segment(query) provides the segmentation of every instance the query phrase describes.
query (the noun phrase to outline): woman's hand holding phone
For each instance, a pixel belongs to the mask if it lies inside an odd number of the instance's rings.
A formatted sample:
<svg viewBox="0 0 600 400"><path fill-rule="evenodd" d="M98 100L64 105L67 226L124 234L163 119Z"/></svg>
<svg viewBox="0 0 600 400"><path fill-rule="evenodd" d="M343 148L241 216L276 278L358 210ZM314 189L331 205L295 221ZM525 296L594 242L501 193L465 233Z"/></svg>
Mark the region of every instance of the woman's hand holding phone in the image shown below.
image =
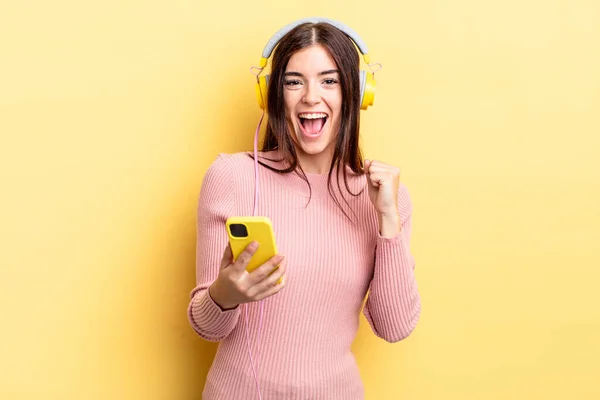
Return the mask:
<svg viewBox="0 0 600 400"><path fill-rule="evenodd" d="M225 249L222 260L218 277L209 289L209 294L215 303L225 310L235 308L240 304L258 301L278 293L285 285L286 262L283 256L276 255L251 272L247 272L246 267L258 248L258 242L251 242L235 261L229 244ZM282 276L281 282L277 283Z"/></svg>

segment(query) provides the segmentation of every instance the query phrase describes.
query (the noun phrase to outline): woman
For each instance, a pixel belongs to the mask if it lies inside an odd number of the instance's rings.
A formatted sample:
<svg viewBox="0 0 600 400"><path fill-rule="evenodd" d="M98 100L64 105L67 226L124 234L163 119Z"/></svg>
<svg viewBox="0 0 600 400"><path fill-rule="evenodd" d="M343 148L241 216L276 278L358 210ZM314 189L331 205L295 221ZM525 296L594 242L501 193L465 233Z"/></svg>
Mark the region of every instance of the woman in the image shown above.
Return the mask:
<svg viewBox="0 0 600 400"><path fill-rule="evenodd" d="M245 153L218 156L205 175L198 206L197 285L192 292L188 315L193 328L203 339L221 342L208 376L203 398L232 400L257 398L272 399L363 399L364 390L351 347L358 328L360 310L366 295L363 312L375 334L388 342L396 342L408 336L414 329L420 314L420 300L414 274L414 261L409 250L412 204L406 187L399 182L399 169L377 161L363 160L358 145L360 104L359 57L353 42L345 33L328 23L302 23L281 38L273 56L267 103L269 121L260 160L260 204L256 214L271 218L280 254L249 274L244 268L256 248L250 245L234 263L227 241L224 220L233 215L251 215L254 184L253 155ZM247 354L247 332L240 317L241 305L250 306L249 332L253 342L261 342L252 349L253 361ZM259 301L264 307L264 317L258 310ZM260 338L256 336L261 321Z"/></svg>

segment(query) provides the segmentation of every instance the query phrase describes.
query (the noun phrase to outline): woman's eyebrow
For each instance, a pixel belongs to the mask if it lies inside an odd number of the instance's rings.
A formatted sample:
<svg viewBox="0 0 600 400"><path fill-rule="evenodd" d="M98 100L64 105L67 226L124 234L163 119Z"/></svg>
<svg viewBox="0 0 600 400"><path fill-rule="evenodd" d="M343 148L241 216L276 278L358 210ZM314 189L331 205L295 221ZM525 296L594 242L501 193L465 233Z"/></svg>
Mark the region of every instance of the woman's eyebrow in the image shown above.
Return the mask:
<svg viewBox="0 0 600 400"><path fill-rule="evenodd" d="M330 69L332 70L328 70L320 72L319 75L326 75L330 74L339 73L339 70L335 69Z"/></svg>
<svg viewBox="0 0 600 400"><path fill-rule="evenodd" d="M319 76L332 74L337 73L339 73L339 70L335 69L331 69L333 70L328 70L320 72L319 71ZM304 75L299 72L291 71L284 73L284 76L293 76L304 77Z"/></svg>

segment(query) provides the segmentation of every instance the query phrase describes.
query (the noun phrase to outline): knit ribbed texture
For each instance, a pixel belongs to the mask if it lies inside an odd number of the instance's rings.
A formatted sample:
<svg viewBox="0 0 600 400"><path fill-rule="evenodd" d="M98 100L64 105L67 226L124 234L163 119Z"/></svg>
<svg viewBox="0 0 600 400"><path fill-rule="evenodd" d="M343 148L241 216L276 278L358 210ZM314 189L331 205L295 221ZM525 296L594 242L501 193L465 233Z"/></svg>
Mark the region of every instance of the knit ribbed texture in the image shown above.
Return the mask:
<svg viewBox="0 0 600 400"><path fill-rule="evenodd" d="M406 187L401 183L398 195L402 232L392 239L379 236L377 216L368 196L365 177L350 173L350 188L355 193L365 189L359 196L353 196L333 183L334 192L351 220L346 217L329 193L326 175L307 175L312 189L310 202L308 184L296 174L279 174L261 166L258 215L269 217L272 221L279 252L288 260L286 287L276 295L263 300L264 313L260 346L256 347L259 318L259 303L249 303L250 336L263 400L358 400L364 398L364 389L351 347L357 331L363 301L368 293L363 312L375 334L389 342L400 341L412 332L420 315L420 300L414 273L415 264L409 249L412 204ZM227 241L225 222L229 216L252 215L254 180L253 160L245 152L230 155L220 154L206 173L200 194L197 223L197 285L192 292L188 315L192 327L203 339L221 342L207 378L203 396L205 400L246 400L258 398L246 343L244 305L224 312L211 298L207 289L216 278ZM343 193L350 206L340 197Z"/></svg>

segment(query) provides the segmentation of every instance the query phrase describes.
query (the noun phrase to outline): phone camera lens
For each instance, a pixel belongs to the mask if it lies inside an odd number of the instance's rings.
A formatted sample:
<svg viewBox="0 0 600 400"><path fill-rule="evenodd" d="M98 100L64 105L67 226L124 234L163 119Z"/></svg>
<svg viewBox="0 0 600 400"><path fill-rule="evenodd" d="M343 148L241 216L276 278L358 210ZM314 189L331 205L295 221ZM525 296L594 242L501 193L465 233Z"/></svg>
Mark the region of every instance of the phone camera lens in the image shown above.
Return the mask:
<svg viewBox="0 0 600 400"><path fill-rule="evenodd" d="M246 226L242 224L231 224L230 227L230 231L232 235L233 236L239 238L244 238L248 236L248 232Z"/></svg>

